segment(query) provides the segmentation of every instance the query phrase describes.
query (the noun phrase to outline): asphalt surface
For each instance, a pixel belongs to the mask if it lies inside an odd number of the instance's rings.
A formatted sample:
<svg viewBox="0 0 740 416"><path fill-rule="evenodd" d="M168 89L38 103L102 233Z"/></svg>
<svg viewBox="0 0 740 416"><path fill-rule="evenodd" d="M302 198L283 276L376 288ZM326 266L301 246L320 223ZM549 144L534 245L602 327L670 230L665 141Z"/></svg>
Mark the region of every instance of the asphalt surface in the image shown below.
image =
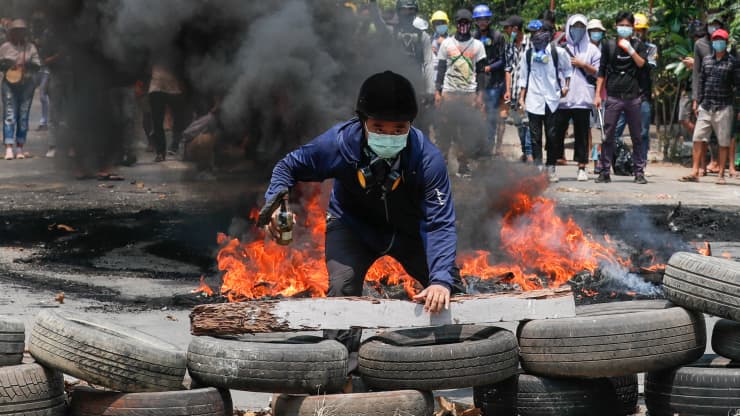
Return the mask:
<svg viewBox="0 0 740 416"><path fill-rule="evenodd" d="M198 176L191 164L174 160L154 164L153 154L145 152L143 143L139 143L139 163L132 167L120 167L115 170L126 179L116 182L74 179L74 160L62 154L53 159L45 158L48 133L33 130L26 147L35 157L23 160L0 161L0 217L5 223L5 230L31 230L34 220L42 231L68 222L91 231L96 228L89 224L119 214L122 224L154 211L169 241L193 239L192 247L202 247L202 256L215 258L215 233L228 230L231 217L245 215L264 185L251 174L247 164L233 171L217 173L218 179ZM203 273L211 279L217 274L212 264L205 265L179 257L165 258L146 249L159 241L157 235L146 234L145 224L136 223L142 234L140 241L132 241L79 263L43 260L61 234L43 237L29 236L6 237L0 249L3 289L0 293L0 314L20 318L30 325L35 314L47 308L63 311L81 311L102 319L114 319L131 327L162 337L185 349L190 339L188 309L171 303L172 294L188 294ZM614 177L611 184L575 181L576 165L558 167L560 181L549 186L545 194L575 213L593 209L627 213L649 206L656 215L669 212L680 202L684 207L709 208L729 218L723 238L713 241L736 258L740 258L740 235L737 214L740 203L740 179L730 179L727 186L714 185L712 176L699 183L681 183L676 179L688 173L688 168L657 162L648 165L648 185L637 185L628 177ZM271 395L234 392L237 407L254 409L265 407ZM513 127L508 127L504 150L511 160L518 158L518 146ZM458 199L472 187L466 180L454 179ZM470 401L469 390L444 393L463 401ZM683 240L702 241L702 233L692 230L693 235L682 235ZM97 216L86 223L80 215L89 212ZM54 299L67 288L63 305ZM36 128L37 104L32 115L32 128Z"/></svg>

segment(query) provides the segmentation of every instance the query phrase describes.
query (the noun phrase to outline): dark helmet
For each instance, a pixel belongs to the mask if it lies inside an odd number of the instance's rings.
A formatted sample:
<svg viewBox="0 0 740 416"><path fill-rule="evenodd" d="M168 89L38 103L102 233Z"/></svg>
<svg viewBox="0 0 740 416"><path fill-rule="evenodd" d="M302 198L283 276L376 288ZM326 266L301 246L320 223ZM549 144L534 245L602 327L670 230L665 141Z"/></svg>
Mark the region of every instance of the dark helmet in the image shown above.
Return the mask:
<svg viewBox="0 0 740 416"><path fill-rule="evenodd" d="M419 7L418 6L418 2L415 0L397 0L396 5L396 9L397 11L403 9L413 9L417 11L418 11Z"/></svg>
<svg viewBox="0 0 740 416"><path fill-rule="evenodd" d="M390 121L413 121L418 113L418 109L415 91L410 81L399 74L390 71L386 71L371 76L365 80L360 89L355 110L361 118L375 118Z"/></svg>
<svg viewBox="0 0 740 416"><path fill-rule="evenodd" d="M456 12L455 17L455 22L459 22L461 20L467 20L471 22L473 21L473 17L471 12L467 9L460 9Z"/></svg>

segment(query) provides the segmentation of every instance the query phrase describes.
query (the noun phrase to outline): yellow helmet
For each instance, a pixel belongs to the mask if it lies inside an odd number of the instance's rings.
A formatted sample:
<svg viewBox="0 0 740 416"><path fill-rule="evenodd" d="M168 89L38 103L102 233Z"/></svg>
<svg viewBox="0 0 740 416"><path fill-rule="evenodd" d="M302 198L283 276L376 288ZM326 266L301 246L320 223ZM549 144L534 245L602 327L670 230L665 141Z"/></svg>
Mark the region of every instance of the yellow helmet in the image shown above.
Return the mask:
<svg viewBox="0 0 740 416"><path fill-rule="evenodd" d="M438 21L443 21L446 23L444 24L449 24L449 20L448 16L445 12L440 10L433 13L430 20L431 22Z"/></svg>
<svg viewBox="0 0 740 416"><path fill-rule="evenodd" d="M635 20L634 28L639 30L640 29L649 29L649 21L647 16L641 13L637 13L633 15Z"/></svg>

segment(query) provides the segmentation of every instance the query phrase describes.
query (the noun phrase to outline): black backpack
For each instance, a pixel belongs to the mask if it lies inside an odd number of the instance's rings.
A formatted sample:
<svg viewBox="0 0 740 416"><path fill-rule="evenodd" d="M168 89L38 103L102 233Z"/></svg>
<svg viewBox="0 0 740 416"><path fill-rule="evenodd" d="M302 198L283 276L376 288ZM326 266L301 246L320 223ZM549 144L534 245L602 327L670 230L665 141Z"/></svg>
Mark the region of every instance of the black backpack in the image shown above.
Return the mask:
<svg viewBox="0 0 740 416"><path fill-rule="evenodd" d="M551 41L550 43L552 54L551 53L553 63L556 71L556 77L559 90L563 90L562 89L560 78L557 73L559 66L559 59L557 51L557 41ZM529 81L531 72L532 62L532 46L526 50L525 54L527 65L527 74L526 89L529 90Z"/></svg>

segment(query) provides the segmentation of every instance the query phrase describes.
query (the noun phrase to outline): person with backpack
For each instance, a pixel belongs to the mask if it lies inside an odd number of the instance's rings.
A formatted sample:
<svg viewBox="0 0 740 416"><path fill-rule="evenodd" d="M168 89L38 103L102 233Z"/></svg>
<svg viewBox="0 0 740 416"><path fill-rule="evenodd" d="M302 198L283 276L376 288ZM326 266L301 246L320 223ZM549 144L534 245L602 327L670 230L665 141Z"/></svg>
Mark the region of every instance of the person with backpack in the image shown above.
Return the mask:
<svg viewBox="0 0 740 416"><path fill-rule="evenodd" d="M564 48L570 57L570 62L574 68L571 83L571 92L560 100L559 107L555 114L557 148L564 148L565 135L571 119L573 123L575 141L574 148L574 158L578 164L577 181L588 181L588 175L586 169L589 154L588 141L588 133L590 129L590 118L595 91L596 75L600 63L601 55L600 49L590 43L587 33L587 18L581 14L574 14L568 20L565 27L566 44Z"/></svg>
<svg viewBox="0 0 740 416"><path fill-rule="evenodd" d="M436 80L435 103L441 107L441 121L436 139L438 146L446 158L452 142L455 139L458 152L458 177L471 177L471 172L468 160L482 149L481 133L477 123L483 119L476 109L483 109L482 89L485 84L486 51L483 44L471 36L472 14L468 9L459 9L455 16L457 30L454 36L444 40L438 53L438 70Z"/></svg>
<svg viewBox="0 0 740 416"><path fill-rule="evenodd" d="M657 68L658 52L658 46L648 41L649 20L647 16L639 12L635 16L635 35L647 46L647 64L642 67L638 73L638 80L640 87L640 93L641 103L640 107L641 123L641 138L643 157L647 161L647 156L650 146L649 130L652 117L652 73L653 69ZM626 125L626 121L623 111L618 121L615 136L620 141Z"/></svg>
<svg viewBox="0 0 740 416"><path fill-rule="evenodd" d="M542 130L545 129L547 157L546 164L550 181L557 181L556 168L557 160L561 154L555 134L555 119L554 115L559 105L560 99L569 93L572 70L570 58L566 52L552 41L552 33L554 29L549 23L538 20L531 20L526 28L531 34L531 47L527 49L520 62L521 74L518 87L520 88L519 105L526 110L528 115L534 162L540 167L542 164Z"/></svg>
<svg viewBox="0 0 740 416"><path fill-rule="evenodd" d="M594 106L599 110L602 106L601 91L605 88L607 97L605 102L604 121L605 137L600 157L601 171L596 179L597 183L611 183L610 173L615 147L616 124L621 112L624 112L629 129L633 147L634 173L634 182L640 184L647 184L644 174L645 162L641 148L640 125L641 121L640 110L641 97L640 99L639 70L647 63L647 49L644 43L633 36L635 19L633 14L627 10L618 13L615 21L618 40L610 39L602 45L601 58L594 100Z"/></svg>
<svg viewBox="0 0 740 416"><path fill-rule="evenodd" d="M486 53L486 64L484 68L485 74L485 84L482 88L487 120L489 145L485 150L486 155L490 155L490 150L495 147L495 155L500 156L502 143L496 141L499 119L499 104L504 93L505 85L505 53L506 41L503 35L491 27L492 12L486 4L479 4L473 10L473 17L475 25L472 35L483 43Z"/></svg>
<svg viewBox="0 0 740 416"><path fill-rule="evenodd" d="M398 23L394 28L394 38L401 47L403 53L407 55L411 60L417 64L425 83L425 87L424 94L431 98L433 94L434 79L433 64L434 57L432 51L432 47L431 38L428 33L414 26L414 21L417 17L419 8L417 0L397 0L396 5L396 11L398 19ZM423 95L422 100L427 99Z"/></svg>

